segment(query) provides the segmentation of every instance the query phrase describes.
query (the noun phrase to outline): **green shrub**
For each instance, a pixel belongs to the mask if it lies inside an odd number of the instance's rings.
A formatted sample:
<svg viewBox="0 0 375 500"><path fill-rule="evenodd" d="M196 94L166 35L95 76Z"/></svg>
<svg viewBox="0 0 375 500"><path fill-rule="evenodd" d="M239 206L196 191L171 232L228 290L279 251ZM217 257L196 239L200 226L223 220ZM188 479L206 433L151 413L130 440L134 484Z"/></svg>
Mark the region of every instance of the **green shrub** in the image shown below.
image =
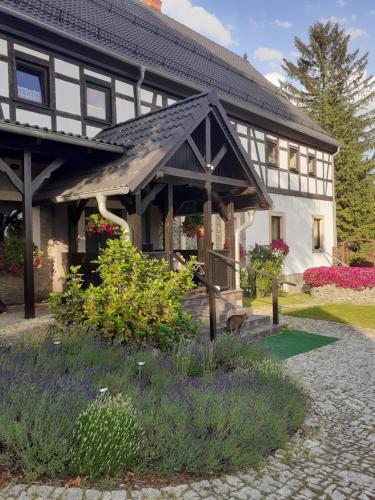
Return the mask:
<svg viewBox="0 0 375 500"><path fill-rule="evenodd" d="M110 345L92 332L72 328L69 335L60 335L61 345L54 345L55 335L31 342L28 337L21 345L15 345L8 349L0 346L0 466L14 474L33 480L39 477L63 477L79 474L90 479L115 475L119 478L130 469L137 474L173 476L177 473L202 474L229 472L237 469L260 465L265 456L288 441L290 434L300 426L304 417L307 399L302 389L288 373L281 363L270 358L269 354L258 345L233 335L219 336L214 347L194 341L183 341L173 350L164 351L152 349L132 351L126 346ZM98 398L101 386L108 386L107 396Z"/></svg>
<svg viewBox="0 0 375 500"><path fill-rule="evenodd" d="M85 320L84 309L85 292L82 288L83 284L83 276L79 271L81 266L72 266L69 273L66 276L66 290L63 294L57 293L51 293L49 297L49 305L58 325L62 328L67 328L81 325L82 326Z"/></svg>
<svg viewBox="0 0 375 500"><path fill-rule="evenodd" d="M274 276L280 279L282 278L283 263L286 256L281 252L274 251L271 246L256 245L253 249L248 252L250 259L250 265L255 269L263 272L269 275ZM257 273L255 278L256 282L256 295L259 297L263 297L270 294L272 289L272 280L264 275Z"/></svg>
<svg viewBox="0 0 375 500"><path fill-rule="evenodd" d="M125 472L136 464L142 440L141 430L137 422L138 416L130 399L119 394L115 396L104 396L90 404L88 408L79 415L74 431L73 440L72 464L74 473L93 478L112 476L119 472Z"/></svg>
<svg viewBox="0 0 375 500"><path fill-rule="evenodd" d="M106 248L101 249L97 262L101 283L98 287L91 284L87 290L82 290L82 277L79 273L79 268L72 268L67 280L66 292L58 296L52 295L50 301L55 317L61 326L80 325L85 324L91 327L105 339L115 343L127 343L137 346L152 344L164 349L170 348L182 338L194 336L197 332L197 327L192 321L190 316L181 309L182 300L194 286L192 278L194 262L176 272L170 271L166 260L148 258L134 247L122 236L121 238L108 240Z"/></svg>

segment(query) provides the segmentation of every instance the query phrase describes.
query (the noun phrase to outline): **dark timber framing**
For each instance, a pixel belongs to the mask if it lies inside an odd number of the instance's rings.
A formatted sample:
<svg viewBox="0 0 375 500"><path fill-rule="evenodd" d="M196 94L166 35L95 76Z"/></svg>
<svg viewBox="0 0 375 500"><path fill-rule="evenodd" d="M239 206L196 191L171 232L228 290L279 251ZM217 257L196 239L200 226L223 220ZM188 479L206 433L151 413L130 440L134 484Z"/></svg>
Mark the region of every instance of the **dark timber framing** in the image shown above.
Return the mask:
<svg viewBox="0 0 375 500"><path fill-rule="evenodd" d="M4 173L16 190L20 193L22 201L23 225L23 258L25 319L35 318L35 296L33 250L33 215L32 211L36 196L49 178L68 161L72 158L79 159L82 155L87 156L94 149L99 157L103 154L107 155L111 152L123 153L123 148L81 138L68 136L51 132L47 132L14 124L0 124L0 171ZM76 206L70 209L72 225L69 238L70 248L73 249L74 236L78 219L76 214L82 210L86 201L82 201ZM22 174L20 177L8 164L4 158L14 158L22 160Z"/></svg>

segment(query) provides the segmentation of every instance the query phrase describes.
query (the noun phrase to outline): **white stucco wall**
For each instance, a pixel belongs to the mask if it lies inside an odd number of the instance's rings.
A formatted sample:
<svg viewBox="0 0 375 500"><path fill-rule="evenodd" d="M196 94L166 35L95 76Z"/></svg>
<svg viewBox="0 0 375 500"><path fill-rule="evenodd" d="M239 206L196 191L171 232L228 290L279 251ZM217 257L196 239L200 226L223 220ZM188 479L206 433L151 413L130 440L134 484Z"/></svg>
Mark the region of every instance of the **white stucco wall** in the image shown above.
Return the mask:
<svg viewBox="0 0 375 500"><path fill-rule="evenodd" d="M334 220L333 203L329 201L281 195L272 193L271 197L274 205L272 211L260 211L255 214L253 225L246 232L246 246L250 247L256 244L270 244L270 218L273 212L277 215L283 215L285 223L285 240L290 248L290 252L285 261L285 275L303 273L306 268L332 264L328 256L313 251L313 234L312 225L314 216L321 216L323 220L323 244L326 251L332 254L332 249L335 245L334 238Z"/></svg>

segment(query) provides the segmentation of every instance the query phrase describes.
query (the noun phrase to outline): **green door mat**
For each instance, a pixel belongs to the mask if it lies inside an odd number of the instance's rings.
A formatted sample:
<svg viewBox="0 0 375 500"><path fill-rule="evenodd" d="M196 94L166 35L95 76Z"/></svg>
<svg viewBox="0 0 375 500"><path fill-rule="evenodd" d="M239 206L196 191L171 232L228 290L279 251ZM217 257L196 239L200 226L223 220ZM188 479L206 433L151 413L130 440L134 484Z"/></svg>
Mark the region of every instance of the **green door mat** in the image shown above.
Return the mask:
<svg viewBox="0 0 375 500"><path fill-rule="evenodd" d="M267 337L262 340L262 344L267 348L270 349L273 354L282 359L288 358L332 343L339 339L336 338L314 334L302 331L289 330L273 336Z"/></svg>

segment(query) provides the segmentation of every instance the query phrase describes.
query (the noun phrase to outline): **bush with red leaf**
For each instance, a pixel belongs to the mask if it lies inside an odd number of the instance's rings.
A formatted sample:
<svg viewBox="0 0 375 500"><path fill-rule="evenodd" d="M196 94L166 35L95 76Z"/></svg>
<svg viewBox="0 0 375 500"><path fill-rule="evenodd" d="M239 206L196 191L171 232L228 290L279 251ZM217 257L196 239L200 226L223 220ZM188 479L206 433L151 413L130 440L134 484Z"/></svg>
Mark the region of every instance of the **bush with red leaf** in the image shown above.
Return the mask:
<svg viewBox="0 0 375 500"><path fill-rule="evenodd" d="M375 287L375 268L367 268L339 266L334 266L328 267L324 266L320 267L307 269L304 273L303 277L305 284L314 287L319 287L327 285L334 285L339 288L349 288L355 290L361 290Z"/></svg>

